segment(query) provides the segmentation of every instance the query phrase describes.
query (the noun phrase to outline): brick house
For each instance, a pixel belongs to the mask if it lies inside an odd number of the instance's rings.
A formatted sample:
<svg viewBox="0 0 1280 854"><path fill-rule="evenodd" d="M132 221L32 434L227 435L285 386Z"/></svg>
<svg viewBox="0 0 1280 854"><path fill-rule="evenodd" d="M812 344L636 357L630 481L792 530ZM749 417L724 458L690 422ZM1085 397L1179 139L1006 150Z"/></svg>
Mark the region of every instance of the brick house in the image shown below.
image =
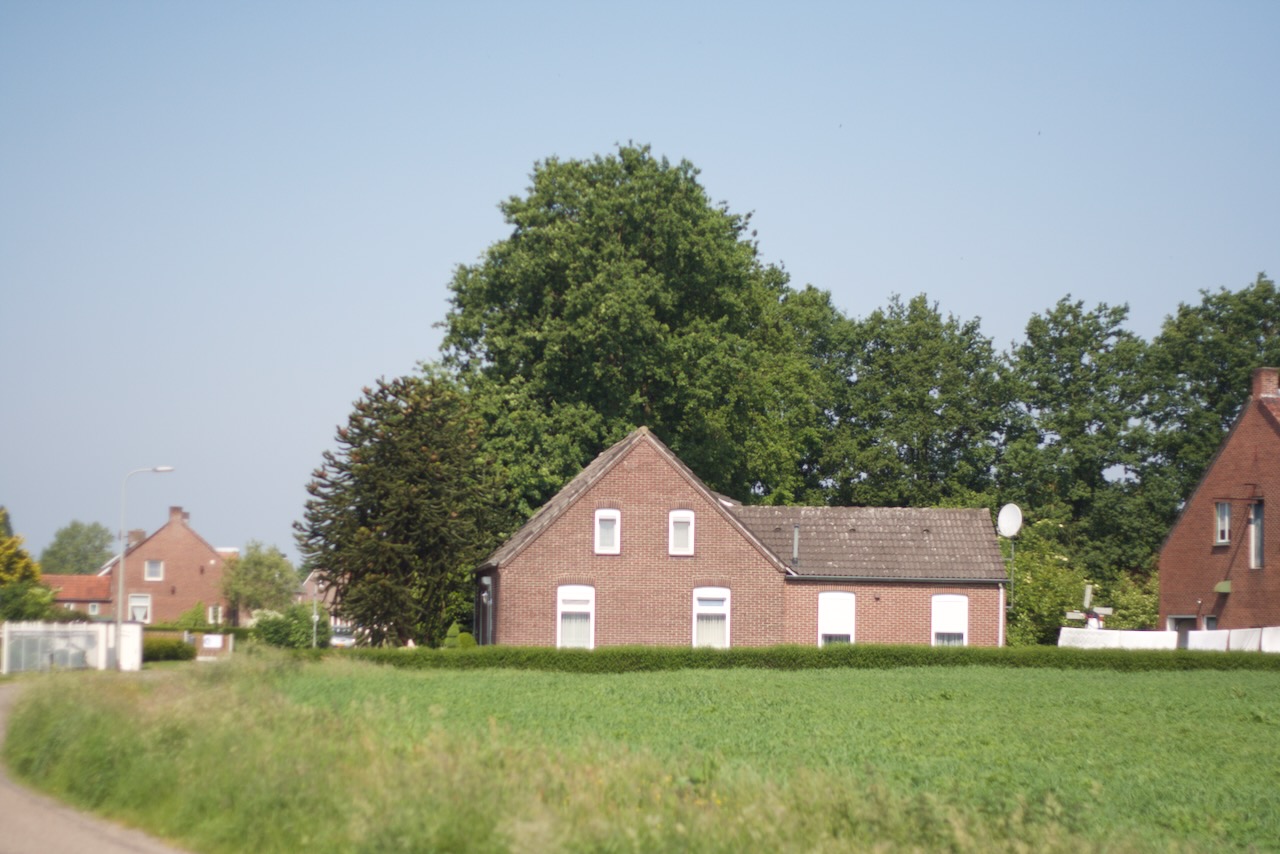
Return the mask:
<svg viewBox="0 0 1280 854"><path fill-rule="evenodd" d="M110 608L113 594L108 577L96 575L58 574L42 574L39 582L53 590L55 604L70 610L74 610L93 618L104 617L111 612Z"/></svg>
<svg viewBox="0 0 1280 854"><path fill-rule="evenodd" d="M824 507L748 507L712 491L646 428L642 427L601 454L544 506L506 543L477 568L476 635L481 643L590 647L622 644L740 646L850 642L1003 645L1006 573L990 515L986 510Z"/></svg>
<svg viewBox="0 0 1280 854"><path fill-rule="evenodd" d="M1280 369L1265 366L1253 372L1251 394L1164 542L1159 557L1160 619L1165 629L1184 633L1198 629L1229 629L1280 626L1280 526L1275 514L1280 507Z"/></svg>
<svg viewBox="0 0 1280 854"><path fill-rule="evenodd" d="M204 606L206 621L220 624L227 613L227 604L220 590L225 561L238 553L238 549L215 549L189 526L189 515L180 507L170 507L168 522L149 537L141 530L129 531L125 568L126 619L148 624L171 622L198 604ZM112 604L103 616L115 616L117 554L97 575L109 579Z"/></svg>

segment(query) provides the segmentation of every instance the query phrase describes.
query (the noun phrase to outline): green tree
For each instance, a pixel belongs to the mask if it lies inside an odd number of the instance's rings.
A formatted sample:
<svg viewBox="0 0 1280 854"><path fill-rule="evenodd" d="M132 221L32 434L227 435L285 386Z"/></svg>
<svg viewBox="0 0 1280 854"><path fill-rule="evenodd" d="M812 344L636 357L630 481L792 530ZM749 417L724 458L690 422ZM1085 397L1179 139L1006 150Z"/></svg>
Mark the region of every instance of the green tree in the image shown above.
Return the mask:
<svg viewBox="0 0 1280 854"><path fill-rule="evenodd" d="M65 609L56 608L53 590L35 580L25 579L18 581L0 585L0 622L11 621L32 621L67 620L76 619L75 615Z"/></svg>
<svg viewBox="0 0 1280 854"><path fill-rule="evenodd" d="M282 552L274 547L265 547L259 541L250 541L242 554L228 559L225 565L222 583L222 592L230 607L235 624L239 624L241 612L249 613L258 609L279 610L290 603L298 587L297 573Z"/></svg>
<svg viewBox="0 0 1280 854"><path fill-rule="evenodd" d="M360 625L373 644L414 642L434 646L440 643L451 621L469 622L471 615L471 569L494 548L511 525L498 510L503 504L497 470L482 448L484 422L473 412L465 389L447 377L426 373L377 383L358 400L346 426L337 430L338 452L325 452L323 465L313 473L303 521L297 525L300 550L335 594L334 614Z"/></svg>
<svg viewBox="0 0 1280 854"><path fill-rule="evenodd" d="M98 522L88 524L75 520L57 531L51 543L41 553L40 562L43 572L51 574L94 574L113 556L111 531Z"/></svg>
<svg viewBox="0 0 1280 854"><path fill-rule="evenodd" d="M1150 434L1142 418L1148 386L1143 372L1146 342L1123 327L1128 307L1102 304L1091 310L1067 297L1045 314L1033 316L1027 325L1026 340L1010 354L1018 408L1008 433L999 475L1002 500L1011 500L1058 524L1059 541L1092 579L1111 580L1126 571L1149 571L1153 554L1166 530L1165 522L1139 478L1151 453Z"/></svg>
<svg viewBox="0 0 1280 854"><path fill-rule="evenodd" d="M11 533L0 538L0 586L26 581L39 582L41 573L39 565L23 547L23 538ZM10 529L7 510L0 506L0 529Z"/></svg>
<svg viewBox="0 0 1280 854"><path fill-rule="evenodd" d="M953 316L945 317L921 294L905 304L895 295L886 310L877 310L861 322L852 323L841 363L844 380L834 399L837 424L827 450L824 472L834 487L832 502L843 505L931 506L963 499L973 504L992 491L999 444L1010 410L1008 386L990 340L982 335L977 320L962 322Z"/></svg>
<svg viewBox="0 0 1280 854"><path fill-rule="evenodd" d="M788 502L814 484L803 467L822 417L820 384L786 303L795 296L782 269L760 263L749 218L712 203L691 164L655 158L646 147L622 146L615 155L582 161L547 160L536 164L527 196L509 198L500 207L513 232L489 248L479 263L456 269L443 349L445 364L463 376L488 424L489 446L507 467L520 513L529 514L603 449L640 425L648 425L713 488L745 498Z"/></svg>
<svg viewBox="0 0 1280 854"><path fill-rule="evenodd" d="M328 611L322 606L314 610L312 605L299 603L288 606L283 612L265 611L259 615L252 630L252 636L268 644L279 647L296 649L309 648L314 642L317 647L328 647L332 634Z"/></svg>
<svg viewBox="0 0 1280 854"><path fill-rule="evenodd" d="M1188 498L1249 395L1252 371L1258 367L1280 365L1280 290L1261 272L1252 284L1238 291L1202 291L1199 305L1180 304L1175 314L1166 318L1160 333L1152 342L1149 370L1155 384L1148 412L1157 432L1157 453L1152 460L1153 474L1171 480L1165 494L1170 516L1178 501Z"/></svg>
<svg viewBox="0 0 1280 854"><path fill-rule="evenodd" d="M1010 608L1007 625L1007 639L1010 646L1041 645L1056 645L1060 629L1065 624L1067 611L1080 608L1087 577L1064 547L1058 535L1057 522L1050 520L1040 520L1024 526L1018 537L1011 564Z"/></svg>

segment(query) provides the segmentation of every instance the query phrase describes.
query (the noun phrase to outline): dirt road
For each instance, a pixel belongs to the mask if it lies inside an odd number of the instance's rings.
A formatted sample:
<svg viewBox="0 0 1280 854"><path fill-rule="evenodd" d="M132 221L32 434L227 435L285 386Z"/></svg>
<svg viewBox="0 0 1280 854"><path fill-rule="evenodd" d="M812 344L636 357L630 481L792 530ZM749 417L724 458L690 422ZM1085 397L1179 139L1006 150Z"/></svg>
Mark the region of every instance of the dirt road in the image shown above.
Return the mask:
<svg viewBox="0 0 1280 854"><path fill-rule="evenodd" d="M9 778L4 767L0 764L0 854L141 854L182 854L181 850L166 845L142 833L78 811L24 787ZM20 681L0 685L0 745L4 739L8 714L23 686Z"/></svg>

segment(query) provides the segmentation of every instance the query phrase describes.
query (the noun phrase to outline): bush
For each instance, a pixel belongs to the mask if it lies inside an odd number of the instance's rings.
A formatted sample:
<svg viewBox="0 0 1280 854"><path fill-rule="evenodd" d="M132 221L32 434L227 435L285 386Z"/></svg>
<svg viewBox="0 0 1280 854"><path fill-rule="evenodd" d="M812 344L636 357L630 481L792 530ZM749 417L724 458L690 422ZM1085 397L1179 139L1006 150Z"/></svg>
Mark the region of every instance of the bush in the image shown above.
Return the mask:
<svg viewBox="0 0 1280 854"><path fill-rule="evenodd" d="M353 656L378 663L414 669L465 669L502 668L583 673L655 672L688 669L752 668L782 670L825 669L829 668L890 669L909 667L967 667L972 666L1130 672L1145 671L1237 670L1280 671L1280 655L1266 654L1114 649L1092 650L1051 647L942 647L857 644L824 647L782 646L720 650L706 648L617 646L593 650L492 646L463 649L454 650L419 648L363 648L350 651Z"/></svg>
<svg viewBox="0 0 1280 854"><path fill-rule="evenodd" d="M299 649L311 648L313 641L313 613L312 606L300 604L290 605L283 613L261 611L256 614L256 621L251 631L251 636L270 645L284 648ZM317 645L323 647L328 645L331 635L331 628L327 610L322 607L317 612L319 619L315 626L314 639Z"/></svg>
<svg viewBox="0 0 1280 854"><path fill-rule="evenodd" d="M172 661L190 661L196 659L196 650L194 646L176 638L143 638L143 662Z"/></svg>

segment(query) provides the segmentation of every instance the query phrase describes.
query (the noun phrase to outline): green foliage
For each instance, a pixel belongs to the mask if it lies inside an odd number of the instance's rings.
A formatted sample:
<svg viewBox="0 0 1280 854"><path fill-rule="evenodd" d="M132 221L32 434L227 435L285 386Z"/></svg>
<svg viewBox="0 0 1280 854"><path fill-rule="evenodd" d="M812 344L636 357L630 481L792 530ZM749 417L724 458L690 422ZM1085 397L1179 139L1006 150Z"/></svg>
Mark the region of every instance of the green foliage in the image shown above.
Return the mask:
<svg viewBox="0 0 1280 854"><path fill-rule="evenodd" d="M516 508L526 517L602 450L640 425L648 425L713 488L741 497L788 501L815 486L802 463L812 455L821 418L821 381L790 302L796 298L782 270L759 262L748 217L711 202L692 165L655 158L647 147L621 146L615 155L566 162L553 158L536 164L527 196L510 198L500 206L513 233L488 249L480 263L456 269L444 344L445 363L466 379L488 424L488 444L508 470Z"/></svg>
<svg viewBox="0 0 1280 854"><path fill-rule="evenodd" d="M37 581L26 579L0 585L0 622L9 621L64 621L76 619L78 615L56 607L52 590Z"/></svg>
<svg viewBox="0 0 1280 854"><path fill-rule="evenodd" d="M317 569L324 586L336 591L335 613L363 628L372 643L438 645L451 621L467 618L471 609L470 570L498 545L500 532L513 529L500 510L503 502L498 485L499 472L482 446L484 423L473 411L467 390L445 377L430 373L378 382L356 405L346 427L338 430L339 451L324 453L324 464L312 474L304 522L297 526L300 551Z"/></svg>
<svg viewBox="0 0 1280 854"><path fill-rule="evenodd" d="M1142 369L1147 345L1123 326L1129 310L1101 304L1090 310L1066 297L1044 315L1035 315L1027 325L1025 342L1014 348L1011 364L1019 410L1010 431L1001 472L1001 496L1033 510L1036 517L1057 522L1057 540L1090 577L1109 581L1128 571L1147 571L1153 554L1167 530L1167 520L1152 508L1137 476L1150 449L1150 435L1141 416L1149 382Z"/></svg>
<svg viewBox="0 0 1280 854"><path fill-rule="evenodd" d="M1266 735L1280 717L1273 673L1236 672L1088 674L1056 669L934 668L774 673L748 670L588 675L518 672L408 674L342 660L313 665L278 656L253 656L217 667L164 670L148 681L56 676L27 687L12 714L5 754L14 774L83 807L134 823L191 850L211 852L372 851L782 851L1120 852L1268 850L1280 835L1280 816L1274 808L1280 743ZM172 781L199 779L201 798ZM1085 682L1105 679L1105 690L1085 690ZM1186 768L1197 768L1195 786L1187 786Z"/></svg>
<svg viewBox="0 0 1280 854"><path fill-rule="evenodd" d="M1199 305L1180 304L1175 314L1167 317L1160 333L1152 342L1149 372L1155 381L1148 412L1157 432L1157 452L1149 463L1155 473L1171 481L1165 491L1174 504L1189 495L1238 414L1250 391L1252 371L1258 367L1280 365L1280 290L1261 272L1252 284L1238 291L1202 291Z"/></svg>
<svg viewBox="0 0 1280 854"><path fill-rule="evenodd" d="M771 670L855 669L868 670L933 667L1089 670L1127 672L1205 670L1257 670L1280 673L1280 655L1155 650L1151 651L1109 649L1093 650L1032 645L1017 647L934 647L915 645L842 644L823 647L790 645L720 649L681 647L617 646L590 650L497 646L477 647L466 652L441 649L359 648L348 654L363 661L409 669L475 670L506 669L591 674L609 674L698 670L726 670L740 668Z"/></svg>
<svg viewBox="0 0 1280 854"><path fill-rule="evenodd" d="M196 657L196 650L195 646L178 638L143 637L143 662L173 661L193 661Z"/></svg>
<svg viewBox="0 0 1280 854"><path fill-rule="evenodd" d="M456 649L460 645L458 640L460 633L460 628L457 622L453 622L450 626L442 643L442 647L446 649Z"/></svg>
<svg viewBox="0 0 1280 854"><path fill-rule="evenodd" d="M839 505L892 506L933 506L958 499L968 501L992 491L999 443L1010 414L1009 385L1003 377L990 340L981 335L977 319L963 323L953 316L944 317L922 294L905 304L895 295L886 310L877 310L863 321L852 323L838 360L844 379L834 398L835 428L825 450L823 472L835 483L828 500Z"/></svg>
<svg viewBox="0 0 1280 854"><path fill-rule="evenodd" d="M457 645L459 649L472 649L477 647L477 643L473 635L469 632L459 632Z"/></svg>
<svg viewBox="0 0 1280 854"><path fill-rule="evenodd" d="M61 528L55 534L53 540L41 553L40 561L42 572L50 574L94 574L113 556L111 531L99 523L86 524L76 520Z"/></svg>
<svg viewBox="0 0 1280 854"><path fill-rule="evenodd" d="M250 541L242 553L226 560L222 582L222 592L238 622L241 611L250 612L258 609L277 610L291 603L298 586L298 578L295 570L281 551L274 547L265 547L259 541Z"/></svg>
<svg viewBox="0 0 1280 854"><path fill-rule="evenodd" d="M173 623L174 627L186 630L203 629L210 627L206 620L207 610L203 602L197 602L192 608L181 614Z"/></svg>
<svg viewBox="0 0 1280 854"><path fill-rule="evenodd" d="M40 577L40 567L30 556L22 546L23 541L22 537L11 534L0 538L0 587L18 582L29 581L38 581ZM9 527L7 510L0 506L0 527Z"/></svg>
<svg viewBox="0 0 1280 854"><path fill-rule="evenodd" d="M281 613L266 611L259 612L252 630L252 637L272 646L295 649L311 648L314 640L317 647L328 646L332 632L327 610L320 606L314 613L312 605L295 604L288 607ZM318 616L318 621L313 620L313 616Z"/></svg>

